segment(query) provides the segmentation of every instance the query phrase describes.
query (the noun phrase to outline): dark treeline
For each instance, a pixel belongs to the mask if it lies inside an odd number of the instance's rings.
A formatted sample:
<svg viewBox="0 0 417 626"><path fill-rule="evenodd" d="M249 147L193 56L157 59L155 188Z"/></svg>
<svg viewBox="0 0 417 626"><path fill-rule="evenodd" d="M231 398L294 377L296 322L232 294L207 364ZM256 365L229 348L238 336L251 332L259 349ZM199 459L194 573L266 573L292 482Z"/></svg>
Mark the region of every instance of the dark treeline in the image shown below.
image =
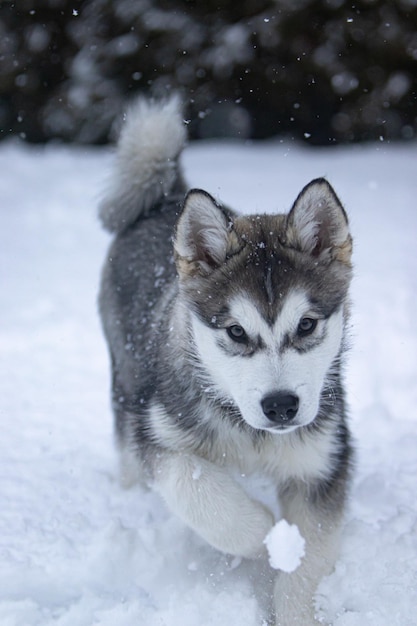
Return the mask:
<svg viewBox="0 0 417 626"><path fill-rule="evenodd" d="M318 145L385 139L411 139L417 134L417 0L361 0L353 3L340 0L97 0L18 0L0 1L0 137L17 134L35 143L52 139L89 144L107 143L112 138L126 103L136 92L151 92L159 96L174 88L180 88L188 105L191 137L235 136L246 138L263 138L275 135L288 135Z"/></svg>

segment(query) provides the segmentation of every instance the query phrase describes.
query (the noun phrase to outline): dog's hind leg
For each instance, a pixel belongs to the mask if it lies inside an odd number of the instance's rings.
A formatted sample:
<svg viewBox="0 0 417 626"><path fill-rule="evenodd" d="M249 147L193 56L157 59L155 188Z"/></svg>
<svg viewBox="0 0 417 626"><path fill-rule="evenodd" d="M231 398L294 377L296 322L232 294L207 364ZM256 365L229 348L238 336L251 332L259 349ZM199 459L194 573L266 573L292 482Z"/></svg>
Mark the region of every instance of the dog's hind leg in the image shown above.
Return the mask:
<svg viewBox="0 0 417 626"><path fill-rule="evenodd" d="M137 453L136 451L120 443L118 444L119 450L119 477L120 483L123 488L128 489L138 484L145 489L150 488Z"/></svg>
<svg viewBox="0 0 417 626"><path fill-rule="evenodd" d="M211 545L223 552L243 557L255 558L266 554L263 540L274 524L273 514L260 503L249 498L242 488L233 480L226 470L192 454L163 452L158 454L158 460L154 469L154 487L162 496L172 511Z"/></svg>

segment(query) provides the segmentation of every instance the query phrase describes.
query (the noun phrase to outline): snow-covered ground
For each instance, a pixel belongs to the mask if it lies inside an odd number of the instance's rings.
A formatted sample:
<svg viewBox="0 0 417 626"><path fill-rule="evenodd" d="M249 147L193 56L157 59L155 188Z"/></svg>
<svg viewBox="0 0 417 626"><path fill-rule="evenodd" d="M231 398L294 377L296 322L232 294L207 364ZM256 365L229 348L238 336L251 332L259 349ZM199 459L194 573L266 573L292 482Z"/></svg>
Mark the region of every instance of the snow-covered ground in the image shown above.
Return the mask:
<svg viewBox="0 0 417 626"><path fill-rule="evenodd" d="M49 147L44 149L3 142L0 147L0 618L0 626L230 626L261 626L268 574L264 567L228 558L214 551L173 518L156 495L134 488L125 492L118 486L110 407L108 359L95 307L100 268L109 239L96 220L96 202L111 162L110 150ZM339 149L308 149L277 141L250 145L214 143L191 145L183 159L189 182L246 211L287 210L303 185L314 177L327 175L347 207L355 239L355 279L353 287L352 345L347 376L352 425L358 448L356 477L344 531L342 551L334 573L321 583L317 597L320 615L335 626L411 626L417 624L417 328L415 321L417 306L417 145L378 145Z"/></svg>

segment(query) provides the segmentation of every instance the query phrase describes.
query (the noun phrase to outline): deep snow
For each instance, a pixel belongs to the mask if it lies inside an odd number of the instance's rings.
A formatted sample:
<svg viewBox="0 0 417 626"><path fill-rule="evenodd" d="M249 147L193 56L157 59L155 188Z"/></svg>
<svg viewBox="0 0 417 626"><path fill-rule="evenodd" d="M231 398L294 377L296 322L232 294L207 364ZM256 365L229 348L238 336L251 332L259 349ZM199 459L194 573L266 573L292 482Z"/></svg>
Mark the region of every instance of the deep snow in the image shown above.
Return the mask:
<svg viewBox="0 0 417 626"><path fill-rule="evenodd" d="M0 626L227 626L261 626L269 569L218 554L172 517L156 495L135 488L124 492L118 484L109 401L109 372L107 355L96 312L96 296L100 269L108 242L96 219L96 203L111 162L110 150L54 147L32 148L6 142L0 145L0 360ZM355 239L355 278L353 288L352 345L346 377L352 424L358 448L356 477L344 531L342 551L334 573L321 583L317 597L320 615L337 626L411 626L417 624L417 331L414 321L417 308L417 207L417 144L312 150L277 141L260 144L209 143L189 146L183 160L190 185L202 187L231 205L246 211L287 210L306 181L318 176L327 175L347 207Z"/></svg>

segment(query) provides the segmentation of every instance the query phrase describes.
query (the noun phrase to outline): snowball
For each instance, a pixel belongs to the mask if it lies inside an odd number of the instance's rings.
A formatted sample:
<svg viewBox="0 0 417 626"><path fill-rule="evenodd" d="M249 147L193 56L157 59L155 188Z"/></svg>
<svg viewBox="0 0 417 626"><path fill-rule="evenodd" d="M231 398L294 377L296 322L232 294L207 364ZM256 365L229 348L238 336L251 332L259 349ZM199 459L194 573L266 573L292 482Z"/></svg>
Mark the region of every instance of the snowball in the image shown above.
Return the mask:
<svg viewBox="0 0 417 626"><path fill-rule="evenodd" d="M201 476L202 472L202 467L200 466L202 465L196 464L192 473L192 479L195 480L199 480Z"/></svg>
<svg viewBox="0 0 417 626"><path fill-rule="evenodd" d="M281 570L289 573L297 569L301 562L301 560L305 553L305 540L301 535L296 525L291 525L285 520L280 520L271 530L266 537L264 541L268 551L269 557L269 562L272 568Z"/></svg>

